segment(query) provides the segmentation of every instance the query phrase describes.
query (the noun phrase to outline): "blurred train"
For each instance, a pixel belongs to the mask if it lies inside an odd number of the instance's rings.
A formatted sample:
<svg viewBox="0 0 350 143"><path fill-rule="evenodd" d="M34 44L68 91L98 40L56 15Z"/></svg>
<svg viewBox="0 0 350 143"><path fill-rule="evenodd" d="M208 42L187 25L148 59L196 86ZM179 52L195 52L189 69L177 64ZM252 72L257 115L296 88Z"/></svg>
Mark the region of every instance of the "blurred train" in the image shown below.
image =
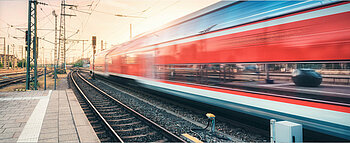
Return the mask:
<svg viewBox="0 0 350 143"><path fill-rule="evenodd" d="M342 106L266 95L261 93L245 92L223 87L212 80L224 76L223 71L228 71L238 64L294 63L333 62L350 62L350 1L334 1L330 0L318 1L310 0L308 1L221 1L198 11L171 22L155 30L143 34L127 42L105 51L96 54L95 62L91 67L91 72L98 75L107 76L112 76L127 80L131 80L141 86L168 93L175 96L206 103L223 108L248 114L268 119L287 120L303 124L305 128L343 138L350 139L350 107L346 105Z"/></svg>

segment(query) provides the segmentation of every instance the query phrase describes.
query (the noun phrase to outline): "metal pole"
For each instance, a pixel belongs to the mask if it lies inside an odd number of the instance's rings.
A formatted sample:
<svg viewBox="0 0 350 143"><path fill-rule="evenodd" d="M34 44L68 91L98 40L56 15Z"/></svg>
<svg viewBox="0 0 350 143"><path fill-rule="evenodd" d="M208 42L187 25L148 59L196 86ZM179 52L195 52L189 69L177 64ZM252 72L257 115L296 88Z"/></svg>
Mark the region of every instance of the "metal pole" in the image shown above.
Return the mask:
<svg viewBox="0 0 350 143"><path fill-rule="evenodd" d="M24 68L24 58L25 60L24 55L23 53L25 51L23 50L25 47L25 46L20 49L22 50L21 54L22 68Z"/></svg>
<svg viewBox="0 0 350 143"><path fill-rule="evenodd" d="M54 90L56 90L56 84L57 74L56 69L57 65L54 65Z"/></svg>
<svg viewBox="0 0 350 143"><path fill-rule="evenodd" d="M13 46L13 47L12 50L13 48L12 55L13 53L12 57L12 61L11 59L12 63L12 69L16 68L15 67L15 55L14 50L15 52L15 46Z"/></svg>
<svg viewBox="0 0 350 143"><path fill-rule="evenodd" d="M6 44L4 42L4 69L8 68L7 67L7 57L6 48Z"/></svg>
<svg viewBox="0 0 350 143"><path fill-rule="evenodd" d="M63 22L64 20L63 25L64 28L63 31L64 29L63 34L63 48L64 52L63 50L64 54L64 70L66 73L66 26L65 28L66 25L65 20L65 16L63 15ZM65 0L63 2L64 7L63 5L63 13L64 15L65 13Z"/></svg>
<svg viewBox="0 0 350 143"><path fill-rule="evenodd" d="M44 90L46 90L46 66L44 66Z"/></svg>
<svg viewBox="0 0 350 143"><path fill-rule="evenodd" d="M93 51L93 66L92 75L93 73L92 78L95 79L95 73L94 72L95 66L94 62L95 64L95 55Z"/></svg>
<svg viewBox="0 0 350 143"><path fill-rule="evenodd" d="M26 65L27 63L26 70L26 90L29 90L30 88L30 59L31 39L31 11L32 8L31 7L32 2L33 1L29 0L28 13L28 36L26 37L27 39L27 60Z"/></svg>
<svg viewBox="0 0 350 143"><path fill-rule="evenodd" d="M42 56L43 54L42 62L42 66L45 66L45 60L44 51L44 47L42 47Z"/></svg>
<svg viewBox="0 0 350 143"><path fill-rule="evenodd" d="M11 62L10 57L10 49L8 44L7 47L7 69L11 68L10 67L10 60Z"/></svg>
<svg viewBox="0 0 350 143"><path fill-rule="evenodd" d="M82 55L82 59L84 59L84 43L85 41L84 40L82 41L83 43Z"/></svg>
<svg viewBox="0 0 350 143"><path fill-rule="evenodd" d="M55 37L54 42L55 40L54 44L55 42L54 53L54 65L58 65L58 61L57 57L58 59L57 50L57 15L54 10L53 12L52 10L52 13L55 18Z"/></svg>
<svg viewBox="0 0 350 143"><path fill-rule="evenodd" d="M275 135L275 126L276 120L274 119L270 119L270 141L271 143L275 143L276 140Z"/></svg>
<svg viewBox="0 0 350 143"><path fill-rule="evenodd" d="M4 41L4 53L3 66L5 69L6 59L6 48L5 37L3 37Z"/></svg>
<svg viewBox="0 0 350 143"><path fill-rule="evenodd" d="M37 35L37 9L36 11L37 7L37 1L35 0L34 3L34 32L33 47L33 51L34 67L34 89L37 90L37 48L38 44Z"/></svg>

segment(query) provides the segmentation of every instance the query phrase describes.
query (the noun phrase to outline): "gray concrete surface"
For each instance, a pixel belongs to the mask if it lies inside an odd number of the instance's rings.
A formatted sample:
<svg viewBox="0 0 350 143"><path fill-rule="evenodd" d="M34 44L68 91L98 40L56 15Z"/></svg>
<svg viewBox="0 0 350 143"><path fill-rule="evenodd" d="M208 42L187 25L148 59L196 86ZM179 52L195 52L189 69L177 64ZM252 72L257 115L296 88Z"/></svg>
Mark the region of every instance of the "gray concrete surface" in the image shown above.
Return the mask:
<svg viewBox="0 0 350 143"><path fill-rule="evenodd" d="M80 106L80 105L71 89L67 89L63 90L56 90L49 94L49 91L39 91L17 92L6 92L0 93L0 142L32 141L37 142L99 142L98 138ZM35 112L44 113L41 122L39 118L40 126L30 127L31 118L38 123L37 117L33 117ZM49 101L47 105L38 107L40 103L44 99ZM39 128L39 130L36 137L29 137L31 136L35 136L35 128ZM45 110L41 108L45 106ZM31 134L24 134L29 132ZM67 88L63 86L62 88ZM40 109L40 111L36 110Z"/></svg>

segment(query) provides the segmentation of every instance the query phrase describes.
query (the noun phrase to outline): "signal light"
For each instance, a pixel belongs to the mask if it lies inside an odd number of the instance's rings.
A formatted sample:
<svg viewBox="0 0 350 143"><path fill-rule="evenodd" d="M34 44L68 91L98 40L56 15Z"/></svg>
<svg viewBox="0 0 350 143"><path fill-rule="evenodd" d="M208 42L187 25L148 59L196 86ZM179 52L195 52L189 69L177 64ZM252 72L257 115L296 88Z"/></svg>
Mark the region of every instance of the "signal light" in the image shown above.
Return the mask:
<svg viewBox="0 0 350 143"><path fill-rule="evenodd" d="M92 36L92 45L95 46L96 46L96 36Z"/></svg>
<svg viewBox="0 0 350 143"><path fill-rule="evenodd" d="M93 56L96 52L96 36L92 36L92 42L93 52Z"/></svg>
<svg viewBox="0 0 350 143"><path fill-rule="evenodd" d="M25 41L27 45L28 39L28 31L25 31Z"/></svg>

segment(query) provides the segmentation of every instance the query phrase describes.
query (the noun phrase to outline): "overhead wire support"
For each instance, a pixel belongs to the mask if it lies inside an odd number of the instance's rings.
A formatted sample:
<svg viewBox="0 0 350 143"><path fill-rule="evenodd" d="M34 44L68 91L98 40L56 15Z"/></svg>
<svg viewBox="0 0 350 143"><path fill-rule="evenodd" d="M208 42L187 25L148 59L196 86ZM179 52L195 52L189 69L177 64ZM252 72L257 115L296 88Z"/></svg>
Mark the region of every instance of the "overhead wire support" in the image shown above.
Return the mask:
<svg viewBox="0 0 350 143"><path fill-rule="evenodd" d="M59 64L63 64L63 67L66 71L66 35L65 18L67 16L75 16L77 15L68 14L64 13L66 12L66 6L71 7L78 7L75 5L68 4L64 3L67 1L63 0L61 2L61 6L60 23L59 40L58 56L58 60ZM64 61L63 62L61 61L60 60L60 59Z"/></svg>
<svg viewBox="0 0 350 143"><path fill-rule="evenodd" d="M26 38L27 50L27 57L26 76L26 89L28 90L32 89L37 90L37 49L38 45L37 28L37 6L38 4L47 5L47 4L40 2L36 0L29 0L28 7L28 26L27 30L28 30ZM31 75L31 71L33 71L33 75ZM31 82L35 82L32 85Z"/></svg>

